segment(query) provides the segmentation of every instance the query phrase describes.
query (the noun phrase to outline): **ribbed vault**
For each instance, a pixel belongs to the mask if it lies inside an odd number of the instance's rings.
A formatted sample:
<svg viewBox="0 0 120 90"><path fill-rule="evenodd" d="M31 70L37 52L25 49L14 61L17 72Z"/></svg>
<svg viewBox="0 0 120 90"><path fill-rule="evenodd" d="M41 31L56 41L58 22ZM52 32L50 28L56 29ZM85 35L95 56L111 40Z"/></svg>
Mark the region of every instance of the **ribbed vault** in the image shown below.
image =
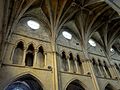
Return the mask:
<svg viewBox="0 0 120 90"><path fill-rule="evenodd" d="M103 47L108 58L109 60L110 51L109 49L114 45L118 50L119 52L118 46L119 48L118 44L116 45L113 44L119 39L120 31L120 27L119 29L120 23L119 16L117 12L112 9L109 5L104 2L104 0L9 0L5 1L4 23L2 40L5 41L10 39L12 33L15 29L16 24L19 23L20 19L23 17L29 16L33 16L40 19L46 26L50 32L52 44L56 42L56 38L58 34L63 26L67 27L72 30L72 32L76 33L76 34L80 41L84 52L85 57L88 58L88 53L87 49L88 41L91 37ZM31 12L32 10L34 13L33 15ZM96 32L99 35L95 35ZM3 41L3 45L3 47L5 43ZM69 24L72 23L72 25ZM39 8L41 9L36 9Z"/></svg>

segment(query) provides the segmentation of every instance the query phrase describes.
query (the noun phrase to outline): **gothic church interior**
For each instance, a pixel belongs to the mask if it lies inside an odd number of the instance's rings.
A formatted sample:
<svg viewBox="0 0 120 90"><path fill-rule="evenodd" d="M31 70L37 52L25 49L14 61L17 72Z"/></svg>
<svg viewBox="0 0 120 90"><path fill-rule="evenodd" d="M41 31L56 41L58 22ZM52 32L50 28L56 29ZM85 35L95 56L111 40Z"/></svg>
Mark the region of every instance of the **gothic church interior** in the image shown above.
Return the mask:
<svg viewBox="0 0 120 90"><path fill-rule="evenodd" d="M120 6L120 0L0 0L0 90L120 90Z"/></svg>

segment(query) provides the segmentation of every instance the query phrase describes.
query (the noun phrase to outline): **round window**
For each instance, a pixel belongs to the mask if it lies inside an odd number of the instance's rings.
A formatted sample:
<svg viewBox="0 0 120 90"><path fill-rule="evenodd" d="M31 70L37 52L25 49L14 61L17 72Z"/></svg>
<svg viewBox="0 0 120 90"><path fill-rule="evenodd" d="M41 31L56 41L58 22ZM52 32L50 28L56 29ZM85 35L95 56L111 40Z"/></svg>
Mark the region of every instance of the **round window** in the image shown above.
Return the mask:
<svg viewBox="0 0 120 90"><path fill-rule="evenodd" d="M109 50L112 52L114 52L114 49L112 48Z"/></svg>
<svg viewBox="0 0 120 90"><path fill-rule="evenodd" d="M40 28L40 24L37 22L33 20L29 20L28 22L27 20L27 24L30 28L35 29L39 29Z"/></svg>
<svg viewBox="0 0 120 90"><path fill-rule="evenodd" d="M62 33L65 38L68 39L72 39L72 35L68 32L67 31L63 31Z"/></svg>
<svg viewBox="0 0 120 90"><path fill-rule="evenodd" d="M93 39L89 39L89 41L88 41L91 46L95 47L96 45L95 41Z"/></svg>

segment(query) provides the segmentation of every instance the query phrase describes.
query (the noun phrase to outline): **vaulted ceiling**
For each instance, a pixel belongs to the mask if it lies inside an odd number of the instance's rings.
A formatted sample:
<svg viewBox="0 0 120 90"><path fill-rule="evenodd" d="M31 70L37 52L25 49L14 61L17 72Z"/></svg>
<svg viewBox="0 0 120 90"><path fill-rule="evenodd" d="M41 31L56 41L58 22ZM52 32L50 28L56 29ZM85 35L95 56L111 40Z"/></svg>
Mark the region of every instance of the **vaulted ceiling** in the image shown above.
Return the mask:
<svg viewBox="0 0 120 90"><path fill-rule="evenodd" d="M108 4L106 4L104 0L6 0L5 2L4 19L3 38L3 40L5 40L9 39L12 33L15 28L16 24L19 23L20 19L27 16L33 16L40 19L46 26L49 30L51 35L52 41L55 41L58 34L63 26L69 28L72 32L76 34L80 41L82 46L83 46L83 50L86 54L87 45L88 41L91 37L102 46L109 57L110 50L109 49L113 46L115 47L118 52L120 52L120 42L119 38L120 32L120 17L116 11L111 8ZM34 14L30 13L33 12L34 12ZM69 24L73 23L72 24L72 25ZM39 8L41 9L36 9Z"/></svg>

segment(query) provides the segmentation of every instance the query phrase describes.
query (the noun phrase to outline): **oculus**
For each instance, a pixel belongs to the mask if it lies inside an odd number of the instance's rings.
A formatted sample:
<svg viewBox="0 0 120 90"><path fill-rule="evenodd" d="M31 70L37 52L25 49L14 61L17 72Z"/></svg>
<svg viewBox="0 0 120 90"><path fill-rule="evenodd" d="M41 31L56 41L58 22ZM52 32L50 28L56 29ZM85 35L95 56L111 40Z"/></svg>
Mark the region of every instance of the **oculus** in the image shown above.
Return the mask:
<svg viewBox="0 0 120 90"><path fill-rule="evenodd" d="M88 41L91 46L95 47L96 45L95 41L93 39L89 39L89 41Z"/></svg>
<svg viewBox="0 0 120 90"><path fill-rule="evenodd" d="M114 49L112 48L109 50L112 52L114 52Z"/></svg>
<svg viewBox="0 0 120 90"><path fill-rule="evenodd" d="M31 29L39 29L40 28L40 24L37 22L33 20L29 20L28 19L27 24Z"/></svg>
<svg viewBox="0 0 120 90"><path fill-rule="evenodd" d="M72 40L72 35L68 32L67 31L63 31L62 34L65 38L70 40L71 38Z"/></svg>

